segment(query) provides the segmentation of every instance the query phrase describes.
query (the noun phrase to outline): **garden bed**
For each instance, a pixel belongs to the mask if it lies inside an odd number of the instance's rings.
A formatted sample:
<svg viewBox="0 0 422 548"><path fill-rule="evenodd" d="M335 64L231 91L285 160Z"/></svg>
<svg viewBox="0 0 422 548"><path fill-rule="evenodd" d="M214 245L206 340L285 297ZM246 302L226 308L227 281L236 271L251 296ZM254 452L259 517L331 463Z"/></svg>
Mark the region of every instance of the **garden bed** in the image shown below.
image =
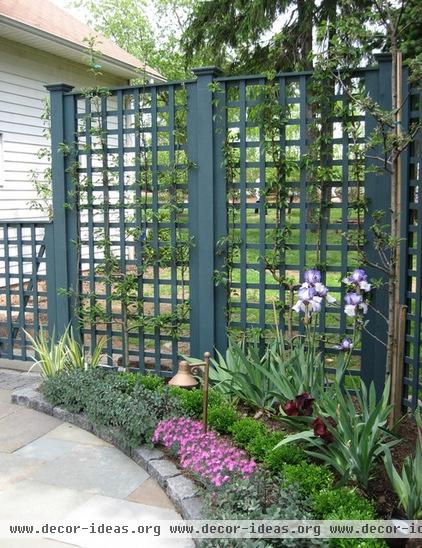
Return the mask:
<svg viewBox="0 0 422 548"><path fill-rule="evenodd" d="M234 459L241 459L243 468L234 466L232 471L215 483L190 462L196 455L189 449L184 455L180 450L180 439L172 437L180 422L195 429L201 439L199 418L202 410L202 390L187 391L166 386L163 380L152 375L143 376L136 373L121 373L94 368L86 370L61 371L46 379L39 391L24 389L13 394L13 401L52 415L86 429L115 445L144 467L160 483L184 518L195 519L210 517L218 519L389 519L398 502L389 490L381 500L377 493L388 484L384 478L371 482L369 491L375 496L369 501L362 491L352 485L336 488L338 474L312 460L305 452L301 444L285 445L273 451L274 446L289 433L287 428L282 430L278 421L264 416L259 420L247 415L248 406L234 407L214 390L210 390L209 422L211 429L210 439L227 452L233 448ZM358 540L333 540L329 546L363 546ZM364 546L386 546L384 540L366 539ZM151 442L153 435L161 449L153 448ZM166 439L160 433L160 429L172 435Z"/></svg>

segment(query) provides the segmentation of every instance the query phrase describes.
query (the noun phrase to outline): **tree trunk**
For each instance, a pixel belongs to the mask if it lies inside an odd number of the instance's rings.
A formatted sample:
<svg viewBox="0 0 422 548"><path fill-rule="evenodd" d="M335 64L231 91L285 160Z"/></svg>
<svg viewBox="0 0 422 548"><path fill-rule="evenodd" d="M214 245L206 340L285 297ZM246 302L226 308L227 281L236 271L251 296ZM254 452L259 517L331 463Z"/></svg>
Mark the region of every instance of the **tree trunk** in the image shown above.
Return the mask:
<svg viewBox="0 0 422 548"><path fill-rule="evenodd" d="M397 373L401 369L399 361L402 355L400 346L404 343L399 332L400 320L399 322L400 306L400 224L401 192L400 153L399 146L397 143L392 150L391 193L391 236L395 245L391 251L391 263L389 279L389 296L387 352L386 373L392 376L391 402L396 404L391 417L390 425L400 413L400 403L397 407L398 399L396 395L401 388L402 380ZM391 36L392 70L392 110L394 114L395 134L396 139L400 138L401 130L400 126L401 118L401 98L402 56L398 49L396 32L392 31Z"/></svg>

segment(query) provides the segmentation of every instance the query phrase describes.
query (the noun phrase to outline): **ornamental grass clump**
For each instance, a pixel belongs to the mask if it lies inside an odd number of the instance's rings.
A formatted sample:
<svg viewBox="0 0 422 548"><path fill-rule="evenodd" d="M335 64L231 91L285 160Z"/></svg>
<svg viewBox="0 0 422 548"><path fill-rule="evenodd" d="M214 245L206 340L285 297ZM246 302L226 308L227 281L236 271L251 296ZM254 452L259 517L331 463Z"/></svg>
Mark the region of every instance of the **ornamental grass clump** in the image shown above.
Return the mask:
<svg viewBox="0 0 422 548"><path fill-rule="evenodd" d="M175 451L180 461L181 467L190 471L196 475L203 481L218 487L228 482L234 476L246 478L250 476L256 468L256 462L249 459L244 451L237 448L214 432L203 433L203 423L187 418L173 418L168 420L164 420L159 423L152 437L152 443L160 443L168 449Z"/></svg>

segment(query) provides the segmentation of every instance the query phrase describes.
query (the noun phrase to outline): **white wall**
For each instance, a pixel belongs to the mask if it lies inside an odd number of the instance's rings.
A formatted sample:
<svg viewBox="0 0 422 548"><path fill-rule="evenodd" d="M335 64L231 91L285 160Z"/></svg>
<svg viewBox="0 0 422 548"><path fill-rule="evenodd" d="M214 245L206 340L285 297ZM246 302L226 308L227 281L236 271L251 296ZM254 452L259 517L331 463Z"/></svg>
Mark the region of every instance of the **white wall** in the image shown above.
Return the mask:
<svg viewBox="0 0 422 548"><path fill-rule="evenodd" d="M31 170L43 171L46 166L45 160L39 159L36 155L40 148L48 144L43 136L43 122L41 118L44 108L44 100L49 94L44 88L45 84L62 82L72 85L76 88L87 87L99 84L109 86L121 85L128 83L121 78L107 75L94 82L93 75L88 71L88 67L0 38L0 132L2 144L0 144L0 168L3 172L0 176L0 220L13 219L44 218L41 212L29 208L28 202L37 198L30 180Z"/></svg>

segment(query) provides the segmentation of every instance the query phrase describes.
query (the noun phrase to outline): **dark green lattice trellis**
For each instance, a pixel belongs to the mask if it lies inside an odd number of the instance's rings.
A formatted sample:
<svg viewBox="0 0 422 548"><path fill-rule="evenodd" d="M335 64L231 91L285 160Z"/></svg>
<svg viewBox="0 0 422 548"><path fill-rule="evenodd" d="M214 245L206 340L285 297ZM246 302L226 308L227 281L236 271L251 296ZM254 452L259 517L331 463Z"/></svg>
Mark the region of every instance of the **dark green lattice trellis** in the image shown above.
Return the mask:
<svg viewBox="0 0 422 548"><path fill-rule="evenodd" d="M76 96L77 106L77 172L79 196L78 210L80 242L80 315L85 343L94 348L101 334L107 337L106 350L110 364L117 355L127 356L142 368L153 362L158 373L176 361L178 353L189 353L189 275L188 271L189 251L187 184L188 160L186 152L186 90L180 83L95 92Z"/></svg>
<svg viewBox="0 0 422 548"><path fill-rule="evenodd" d="M422 308L421 304L422 278L422 209L421 192L422 188L421 155L422 137L420 129L403 160L403 203L408 205L402 213L402 270L401 275L402 301L407 307L405 344L404 355L404 388L403 401L404 405L414 408L421 402L422 396ZM410 91L405 112L408 116L409 126L419 123L422 118L422 91L421 86L414 86Z"/></svg>
<svg viewBox="0 0 422 548"><path fill-rule="evenodd" d="M262 76L222 77L215 68L196 69L197 80L74 93L64 84L50 85L54 223L3 221L0 232L0 357L28 359L32 356L24 331L48 323L49 334L62 334L70 322L76 330L81 325L85 347L92 349L102 334L108 338L106 349L109 364L126 353L142 367L154 366L156 373L167 374L181 353L198 356L214 347L223 352L227 342L227 319L231 332L245 331L251 338L263 334L273 326L273 300L279 309L281 328L288 326L290 298L289 279L298 280L306 267L320 266L331 292L341 302L343 296L342 277L356 265L356 236L363 221L366 254L373 263L377 259L370 212L385 210L387 224L390 202L388 174L374 169L374 160L363 149L363 143L377 126L370 114L352 110L341 88L327 85L326 105L315 94L311 73L280 74L270 81ZM421 201L421 132L403 156L402 274L401 298L407 309L403 404L414 407L420 399L422 350L421 275L422 262ZM362 377L382 388L385 377L385 322L371 309L367 317L377 340L365 334L362 343ZM356 84L385 110L391 109L391 60L381 55L376 66L363 69L355 75ZM330 306L319 327L329 349L352 327L340 308ZM415 87L405 105L402 124L408 127L422 118L421 90ZM384 284L372 294L373 306L386 316L388 300ZM274 98L277 105L273 126L261 118ZM122 294L129 309L129 336L125 335ZM327 141L323 159L316 144L323 134ZM380 274L368 265L369 276L376 277ZM295 315L292 329L301 332Z"/></svg>
<svg viewBox="0 0 422 548"><path fill-rule="evenodd" d="M357 264L356 247L351 232L360 232L362 217L361 205L364 201L363 174L363 158L359 158L359 148L365 139L365 115L350 109L348 98L335 87L330 110L328 140L331 153L329 164L321 168L321 157L312 145L314 134L321 130L321 116L313 104L311 72L297 75L278 77L272 82L262 78L218 78L220 94L224 99L218 108L224 119L228 222L228 239L226 243L230 254L229 282L230 304L228 317L230 329L249 333L253 338L274 326L273 301L284 310L280 315L281 328L285 329L288 322L291 294L287 283L278 283L291 278L299 281L305 269L317 266L323 270L325 283L340 304L345 293L340 280ZM352 325L342 311L342 306L329 306L321 316L319 331L326 336L327 349L337 343L340 335L351 332ZM268 100L268 86L272 86L279 108L274 124L278 127L278 135L274 138L269 127L262 123L262 103ZM282 167L277 170L278 157L274 158L272 144L282 150ZM293 318L293 331L300 332L301 328L296 314ZM274 243L281 234L283 241L281 246ZM276 264L278 268L268 268L268 263Z"/></svg>

